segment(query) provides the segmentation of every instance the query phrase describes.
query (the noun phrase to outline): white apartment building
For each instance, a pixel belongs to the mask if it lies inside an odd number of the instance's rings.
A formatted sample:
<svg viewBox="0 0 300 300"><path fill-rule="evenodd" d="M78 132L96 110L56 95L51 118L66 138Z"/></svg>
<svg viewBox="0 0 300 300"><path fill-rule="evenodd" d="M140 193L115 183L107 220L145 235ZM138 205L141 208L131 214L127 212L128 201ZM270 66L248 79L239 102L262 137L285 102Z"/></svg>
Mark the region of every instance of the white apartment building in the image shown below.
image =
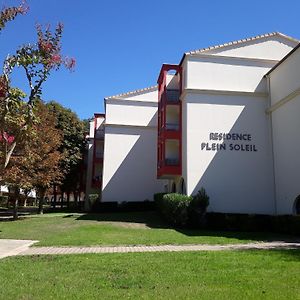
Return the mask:
<svg viewBox="0 0 300 300"><path fill-rule="evenodd" d="M276 32L185 53L178 65L163 65L158 78L158 85L140 90L105 98L105 106L103 171L101 178L101 197L103 202L115 202L152 200L154 192L174 191L191 195L196 193L201 187L205 188L210 198L208 211L230 213L267 214L290 214L299 213L300 199L300 116L300 52L299 41L283 34Z"/></svg>

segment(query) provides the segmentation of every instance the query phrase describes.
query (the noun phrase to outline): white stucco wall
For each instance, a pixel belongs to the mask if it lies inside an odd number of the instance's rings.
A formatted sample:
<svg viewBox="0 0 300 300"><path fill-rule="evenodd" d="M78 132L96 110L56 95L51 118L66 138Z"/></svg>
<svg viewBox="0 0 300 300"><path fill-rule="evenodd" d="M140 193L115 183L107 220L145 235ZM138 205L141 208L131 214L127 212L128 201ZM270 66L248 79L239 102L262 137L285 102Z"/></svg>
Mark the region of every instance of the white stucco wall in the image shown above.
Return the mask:
<svg viewBox="0 0 300 300"><path fill-rule="evenodd" d="M249 61L244 59L207 56L201 57L189 57L187 60L186 83L185 89L223 90L230 91L259 92L266 93L266 80L262 77L276 64L274 63L259 61Z"/></svg>
<svg viewBox="0 0 300 300"><path fill-rule="evenodd" d="M127 125L136 126L157 126L156 118L153 118L157 110L157 103L148 101L144 102L140 102L129 100L112 100L106 102L106 123L109 124Z"/></svg>
<svg viewBox="0 0 300 300"><path fill-rule="evenodd" d="M300 96L297 96L296 98L282 106L272 113L273 134L274 154L274 161L276 185L277 210L278 214L289 214L293 213L294 202L297 196L300 195L300 178L299 174L300 166L300 116L299 118L300 110Z"/></svg>
<svg viewBox="0 0 300 300"><path fill-rule="evenodd" d="M183 102L184 117L187 121L186 128L186 145L183 149L183 155L186 155L183 166L183 174L186 179L187 194L195 194L203 186L207 191L210 197L209 211L220 212L243 213L274 214L274 208L272 162L272 152L269 125L269 121L265 113L267 105L267 98L233 94L229 95L194 94L187 94ZM242 133L251 135L251 141L226 141L226 150L215 151L202 148L203 143L209 143L210 148L212 143L223 143L218 141L210 140L210 133ZM240 151L230 150L229 144L245 144L255 145L256 151Z"/></svg>
<svg viewBox="0 0 300 300"><path fill-rule="evenodd" d="M157 167L157 146L156 142L157 138L157 129L137 127L115 127L107 126L105 134L104 171L102 197L102 202L115 201L119 202L126 201L137 201L152 200L154 193L164 191L165 180L157 180L156 175Z"/></svg>
<svg viewBox="0 0 300 300"><path fill-rule="evenodd" d="M115 201L119 202L126 201L141 201L153 199L153 193L164 191L165 180L157 180L157 90L153 91L149 90L138 94L125 95L122 99L106 99L106 116L104 154L102 202Z"/></svg>
<svg viewBox="0 0 300 300"><path fill-rule="evenodd" d="M273 105L295 91L300 88L300 80L299 82L300 74L300 49L299 49L293 53L281 64L270 74L270 83L271 105Z"/></svg>
<svg viewBox="0 0 300 300"><path fill-rule="evenodd" d="M298 49L293 53L270 74L270 82L271 108L275 108L271 115L272 119L273 131L274 159L277 207L278 214L289 214L293 213L295 199L300 193L300 181L299 177L300 163L300 119L299 115L300 111L300 84L299 80L300 74L300 49Z"/></svg>

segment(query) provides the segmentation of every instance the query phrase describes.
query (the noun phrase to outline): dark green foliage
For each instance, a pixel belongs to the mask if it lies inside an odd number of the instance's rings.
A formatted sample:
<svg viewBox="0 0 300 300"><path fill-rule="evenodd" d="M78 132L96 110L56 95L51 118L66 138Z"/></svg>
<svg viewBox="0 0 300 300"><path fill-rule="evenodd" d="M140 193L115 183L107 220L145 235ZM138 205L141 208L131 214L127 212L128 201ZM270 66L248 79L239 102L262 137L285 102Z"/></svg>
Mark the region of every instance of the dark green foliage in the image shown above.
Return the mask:
<svg viewBox="0 0 300 300"><path fill-rule="evenodd" d="M300 235L300 216L284 215L275 216L267 215L259 215L239 214L217 213L207 213L206 216L207 221L206 224L206 228L210 230L242 231L247 232L273 232L287 234Z"/></svg>
<svg viewBox="0 0 300 300"><path fill-rule="evenodd" d="M200 213L204 213L206 210L209 204L209 197L206 192L204 188L202 187L198 192L197 194L193 196L193 199L191 203L191 209L192 209Z"/></svg>
<svg viewBox="0 0 300 300"><path fill-rule="evenodd" d="M85 150L86 141L85 140L85 123L79 119L77 115L72 111L64 107L55 101L52 101L47 104L49 110L55 115L57 122L55 127L62 131L63 135L63 140L62 144L60 148L60 152L64 154L64 158L61 163L61 168L65 173L65 178L62 183L61 189L66 192L73 192L77 191L79 185L80 177L79 178L82 161L83 154Z"/></svg>
<svg viewBox="0 0 300 300"><path fill-rule="evenodd" d="M1 196L0 197L0 206L4 206L3 207L7 205L8 201L8 196L3 196L5 195Z"/></svg>
<svg viewBox="0 0 300 300"><path fill-rule="evenodd" d="M169 193L171 194L167 194L163 195L163 199L160 205L159 206L162 213L167 220L169 222L175 225L176 226L183 226L187 224L189 216L188 215L188 209L192 200L192 197L190 196L174 193Z"/></svg>
<svg viewBox="0 0 300 300"><path fill-rule="evenodd" d="M202 187L198 192L196 195L194 195L189 207L189 223L194 227L203 227L205 224L206 220L205 218L206 210L209 204L209 197L206 192L204 188Z"/></svg>
<svg viewBox="0 0 300 300"><path fill-rule="evenodd" d="M157 208L157 209L161 210L161 206L163 201L163 196L167 194L168 193L158 193L154 194L153 198L156 206Z"/></svg>
<svg viewBox="0 0 300 300"><path fill-rule="evenodd" d="M99 199L99 195L97 194L89 194L88 198L89 200L89 204L91 209L94 207Z"/></svg>
<svg viewBox="0 0 300 300"><path fill-rule="evenodd" d="M161 212L168 222L176 226L185 226L187 225L195 227L201 227L205 225L205 218L206 210L209 204L209 197L206 192L204 188L201 188L199 192L194 196L189 196L181 194L175 193L160 193L154 194L154 200L159 211Z"/></svg>

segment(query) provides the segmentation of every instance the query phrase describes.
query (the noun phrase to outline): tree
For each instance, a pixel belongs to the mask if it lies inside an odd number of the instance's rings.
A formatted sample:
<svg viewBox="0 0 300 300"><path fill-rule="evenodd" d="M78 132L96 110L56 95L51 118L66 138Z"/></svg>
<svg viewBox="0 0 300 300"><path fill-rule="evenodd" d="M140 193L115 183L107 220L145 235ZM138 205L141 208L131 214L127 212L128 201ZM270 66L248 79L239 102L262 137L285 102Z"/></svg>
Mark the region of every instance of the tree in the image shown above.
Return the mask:
<svg viewBox="0 0 300 300"><path fill-rule="evenodd" d="M55 127L63 132L63 140L60 148L60 152L65 155L61 163L61 168L62 172L65 172L65 176L62 181L61 188L62 192L66 192L68 203L69 201L70 192L77 196L78 192L80 177L80 171L83 155L85 148L85 123L79 119L77 115L69 109L65 108L57 102L53 101L47 104L47 105L51 112L55 114L57 122Z"/></svg>
<svg viewBox="0 0 300 300"><path fill-rule="evenodd" d="M43 213L43 203L46 191L54 184L59 184L65 175L60 168L61 161L64 159L64 154L59 151L59 149L62 143L63 139L62 131L56 128L56 119L47 106L40 102L38 105L37 115L40 120L39 124L35 130L38 133L30 144L28 151L29 155L32 159L30 163L31 164L26 166L32 175L32 184L36 191L39 199L39 213Z"/></svg>
<svg viewBox="0 0 300 300"><path fill-rule="evenodd" d="M64 175L60 168L60 163L64 156L59 150L62 142L62 133L59 129L55 128L56 124L56 118L49 110L45 104L40 101L36 105L36 117L39 122L37 122L33 125L35 134L23 144L23 148L26 155L21 154L12 156L12 163L5 170L5 177L9 185L13 187L15 192L14 197L14 217L16 220L17 216L19 193L20 189L24 190L35 189L39 200L39 212L43 213L43 202L46 190L55 183L60 183Z"/></svg>
<svg viewBox="0 0 300 300"><path fill-rule="evenodd" d="M17 7L13 7L3 8L1 12L0 13L0 33L5 27L7 22L14 20L17 15L22 14L26 14L29 8L26 3L26 1L22 1L20 5Z"/></svg>
<svg viewBox="0 0 300 300"><path fill-rule="evenodd" d="M44 31L41 25L37 25L37 43L24 45L17 50L15 55L8 56L4 62L3 73L0 77L0 140L1 144L0 153L0 171L6 168L17 145L24 139L28 139L28 135L33 134L32 130L35 119L35 104L41 97L43 84L50 75L53 70L57 70L63 65L69 69L73 69L76 61L72 58L64 58L61 53L61 42L63 26L60 22L52 33L49 25ZM28 96L19 89L11 87L11 82L10 78L12 73L15 68L19 68L23 69L30 91ZM13 19L19 13L23 13L24 8L19 8L4 9L1 13L2 18L0 22L0 26L4 27L6 22Z"/></svg>

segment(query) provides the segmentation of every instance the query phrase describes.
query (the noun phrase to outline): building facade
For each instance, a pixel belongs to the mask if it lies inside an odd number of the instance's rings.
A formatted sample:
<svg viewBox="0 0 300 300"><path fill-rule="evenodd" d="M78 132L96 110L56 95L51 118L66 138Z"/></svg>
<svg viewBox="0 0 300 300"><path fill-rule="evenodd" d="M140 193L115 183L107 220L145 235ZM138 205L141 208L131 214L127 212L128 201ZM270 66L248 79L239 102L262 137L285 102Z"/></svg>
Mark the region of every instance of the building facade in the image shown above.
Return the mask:
<svg viewBox="0 0 300 300"><path fill-rule="evenodd" d="M203 186L210 197L209 211L230 213L267 214L293 214L299 210L300 180L299 176L300 160L299 156L300 150L300 87L297 79L300 71L300 56L299 41L276 32L239 41L185 53L179 65L163 64L158 79L158 85L149 88L105 98L105 129L101 191L102 201L137 201L152 200L153 194L158 192L171 191L193 195Z"/></svg>

